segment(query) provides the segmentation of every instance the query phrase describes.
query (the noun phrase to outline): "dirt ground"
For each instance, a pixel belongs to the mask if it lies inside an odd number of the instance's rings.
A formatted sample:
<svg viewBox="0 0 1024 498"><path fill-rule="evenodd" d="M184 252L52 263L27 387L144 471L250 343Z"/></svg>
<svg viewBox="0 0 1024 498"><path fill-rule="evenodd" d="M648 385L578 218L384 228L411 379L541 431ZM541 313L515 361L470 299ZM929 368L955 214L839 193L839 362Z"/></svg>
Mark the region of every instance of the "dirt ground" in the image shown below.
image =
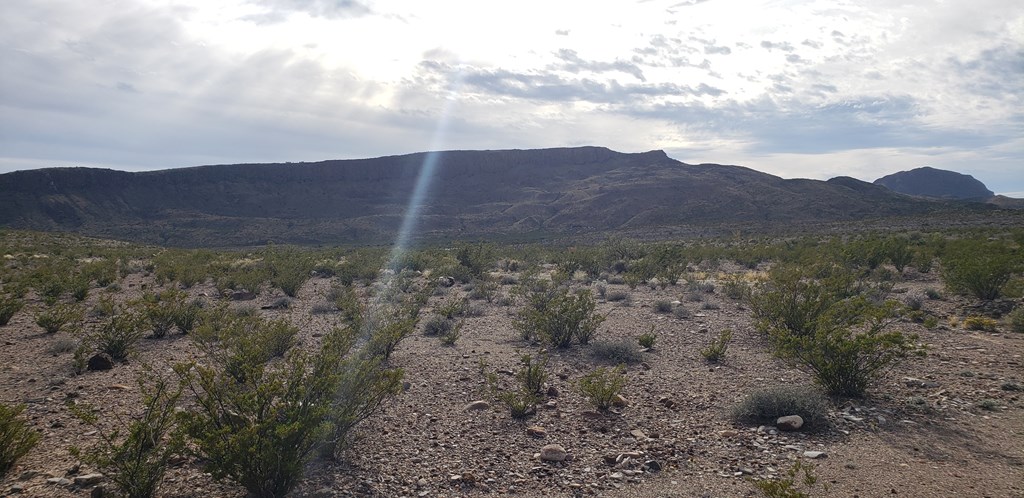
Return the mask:
<svg viewBox="0 0 1024 498"><path fill-rule="evenodd" d="M923 301L923 309L938 316L941 324L932 330L908 321L896 326L919 336L929 354L900 364L862 400L838 400L831 406L831 426L821 432L779 432L773 427L750 427L731 422L728 409L750 392L763 387L811 383L810 376L772 356L763 338L754 331L750 310L718 291L693 297L683 284L656 290L595 282L585 286L629 293L628 303L599 300L598 311L607 316L594 341L633 340L653 327L658 339L653 349L642 353L644 362L629 366L624 393L628 406L597 413L574 387L579 378L603 362L590 355L591 345L548 351L551 393L534 416L520 422L489 396L481 370L509 372L518 369L521 354L538 354L543 347L523 341L512 325L517 307L473 301L483 314L468 318L454 347L418 333L404 339L392 357L392 365L403 368L409 389L385 403L382 411L359 427L354 442L341 462L313 462L296 496L454 497L479 495L653 497L758 497L751 480L779 477L798 459L812 463L819 481L811 496L876 497L1024 497L1024 371L1024 337L1002 324L997 332L967 331L949 319L964 316L968 300L953 296ZM98 441L95 430L74 418L64 405L68 400L100 407L108 428L138 413L138 388L134 381L144 364L168 375L172 365L200 354L185 335L174 334L162 339L144 339L135 357L111 370L73 375L67 333L47 334L33 322L41 302L30 293L27 306L0 330L0 401L27 404L26 415L44 438L0 484L0 492L28 496L89 496L93 488L60 481L92 472L68 453L71 446L88 446ZM341 322L337 313L313 313L334 282L315 277L306 283L289 309L260 312L287 318L300 327L303 345L316 345L319 335ZM210 478L193 458L173 466L160 493L170 497L245 496L242 488ZM895 285L895 298L942 287L936 275L911 273ZM735 333L724 362L710 365L699 351L727 327ZM152 278L137 273L123 279L117 300L137 298ZM543 463L536 455L547 444L561 444L572 458L564 463ZM656 312L655 300L677 301L691 312L688 318ZM238 307L266 306L282 295L267 288L255 300L232 303ZM444 299L467 292L458 285L431 299L424 313ZM209 283L187 290L195 298L218 294ZM468 403L486 399L489 409L466 410ZM94 303L104 290L93 289L86 303ZM542 427L543 437L527 434L530 426ZM716 270L702 276L714 282ZM824 452L813 460L804 453Z"/></svg>

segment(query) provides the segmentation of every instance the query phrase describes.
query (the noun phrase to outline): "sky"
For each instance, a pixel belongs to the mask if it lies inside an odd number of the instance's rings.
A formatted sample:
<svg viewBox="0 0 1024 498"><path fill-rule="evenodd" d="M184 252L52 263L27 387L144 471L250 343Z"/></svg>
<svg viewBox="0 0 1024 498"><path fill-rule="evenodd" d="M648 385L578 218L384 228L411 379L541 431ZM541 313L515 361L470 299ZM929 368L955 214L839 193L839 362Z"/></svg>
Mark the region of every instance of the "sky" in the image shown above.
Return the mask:
<svg viewBox="0 0 1024 498"><path fill-rule="evenodd" d="M843 174L867 181L925 165L973 175L994 191L1024 198L1024 4L1019 0L955 0L935 1L657 0L600 2L576 0L463 1L283 0L3 0L0 4L0 172L54 166L92 166L134 171L211 164L365 158L433 150L537 148L597 145L628 153L660 149L682 162L736 164L788 178L826 179Z"/></svg>

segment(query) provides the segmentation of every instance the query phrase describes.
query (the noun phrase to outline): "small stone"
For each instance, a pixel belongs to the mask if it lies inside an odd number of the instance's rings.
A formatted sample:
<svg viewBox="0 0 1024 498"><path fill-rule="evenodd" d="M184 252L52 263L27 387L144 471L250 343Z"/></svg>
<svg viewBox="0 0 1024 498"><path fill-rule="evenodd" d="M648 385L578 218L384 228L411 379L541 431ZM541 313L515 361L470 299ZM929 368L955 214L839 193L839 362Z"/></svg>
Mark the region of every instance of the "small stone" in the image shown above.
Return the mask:
<svg viewBox="0 0 1024 498"><path fill-rule="evenodd" d="M620 394L616 394L612 399L611 404L616 407L620 407L620 408L629 406L629 400Z"/></svg>
<svg viewBox="0 0 1024 498"><path fill-rule="evenodd" d="M806 451L802 454L805 458L814 459L827 458L827 453L820 451Z"/></svg>
<svg viewBox="0 0 1024 498"><path fill-rule="evenodd" d="M728 430L723 430L718 433L722 437L726 437L726 438L739 436L737 435L740 433L736 430L730 429L726 429Z"/></svg>
<svg viewBox="0 0 1024 498"><path fill-rule="evenodd" d="M643 468L650 472L660 472L662 469L662 465L658 461L654 460L650 460L644 463Z"/></svg>
<svg viewBox="0 0 1024 498"><path fill-rule="evenodd" d="M556 409L558 405L556 401L552 400L544 404L543 407L546 409Z"/></svg>
<svg viewBox="0 0 1024 498"><path fill-rule="evenodd" d="M109 388L107 389L114 390L119 390L123 391L130 390L130 386L125 385L121 384L115 384L107 387Z"/></svg>
<svg viewBox="0 0 1024 498"><path fill-rule="evenodd" d="M85 487L94 485L102 482L104 478L104 474L95 473L79 476L75 477L73 481L75 485Z"/></svg>
<svg viewBox="0 0 1024 498"><path fill-rule="evenodd" d="M9 489L9 493L12 494L18 494L23 492L25 487L21 484L13 484Z"/></svg>
<svg viewBox="0 0 1024 498"><path fill-rule="evenodd" d="M98 353L89 358L87 365L87 369L91 371L100 371L112 369L114 365L111 356L106 353Z"/></svg>
<svg viewBox="0 0 1024 498"><path fill-rule="evenodd" d="M541 461L561 462L565 461L568 454L564 447L558 444L549 444L541 448L539 457Z"/></svg>
<svg viewBox="0 0 1024 498"><path fill-rule="evenodd" d="M674 407L675 404L673 400L665 396L663 396L658 399L658 403L665 407L670 409Z"/></svg>
<svg viewBox="0 0 1024 498"><path fill-rule="evenodd" d="M635 429L630 431L630 434L635 438L640 441L644 441L650 438L641 430L639 429Z"/></svg>
<svg viewBox="0 0 1024 498"><path fill-rule="evenodd" d="M453 484L456 484L462 481L462 474L453 474L449 476L449 482Z"/></svg>
<svg viewBox="0 0 1024 498"><path fill-rule="evenodd" d="M786 431L795 431L800 429L803 425L804 421L799 415L790 415L788 416L779 417L776 422L776 427L781 430Z"/></svg>
<svg viewBox="0 0 1024 498"><path fill-rule="evenodd" d="M554 386L549 386L547 390L547 396L550 397L558 397L560 394L558 389Z"/></svg>
<svg viewBox="0 0 1024 498"><path fill-rule="evenodd" d="M620 480L624 478L624 474L621 472L614 472L609 475L610 478L616 480Z"/></svg>
<svg viewBox="0 0 1024 498"><path fill-rule="evenodd" d="M590 420L595 420L602 419L603 415L599 412L595 411L584 411L580 414L583 419Z"/></svg>
<svg viewBox="0 0 1024 498"><path fill-rule="evenodd" d="M50 484L62 486L67 486L72 484L72 481L65 478L55 477L46 479L46 483Z"/></svg>
<svg viewBox="0 0 1024 498"><path fill-rule="evenodd" d="M527 428L527 434L533 437L542 437L546 436L546 430L542 427L534 425Z"/></svg>
<svg viewBox="0 0 1024 498"><path fill-rule="evenodd" d="M478 400L470 403L465 407L465 411L477 411L489 409L490 405L487 401L482 400Z"/></svg>

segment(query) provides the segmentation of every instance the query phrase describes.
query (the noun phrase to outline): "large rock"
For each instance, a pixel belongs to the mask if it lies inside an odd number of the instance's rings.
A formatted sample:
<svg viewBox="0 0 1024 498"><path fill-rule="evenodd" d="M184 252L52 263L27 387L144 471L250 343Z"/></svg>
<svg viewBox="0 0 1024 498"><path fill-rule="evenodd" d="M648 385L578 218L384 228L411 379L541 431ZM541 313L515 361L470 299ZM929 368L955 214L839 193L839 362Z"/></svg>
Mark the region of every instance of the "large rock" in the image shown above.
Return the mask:
<svg viewBox="0 0 1024 498"><path fill-rule="evenodd" d="M786 431L795 431L800 429L804 423L803 419L798 415L789 415L787 416L779 417L776 422L776 427L781 430Z"/></svg>
<svg viewBox="0 0 1024 498"><path fill-rule="evenodd" d="M100 352L89 358L87 365L87 369L91 371L99 371L112 369L114 365L113 360L109 354Z"/></svg>
<svg viewBox="0 0 1024 498"><path fill-rule="evenodd" d="M540 459L543 461L558 462L562 462L566 460L568 453L560 444L549 444L541 448L540 453Z"/></svg>

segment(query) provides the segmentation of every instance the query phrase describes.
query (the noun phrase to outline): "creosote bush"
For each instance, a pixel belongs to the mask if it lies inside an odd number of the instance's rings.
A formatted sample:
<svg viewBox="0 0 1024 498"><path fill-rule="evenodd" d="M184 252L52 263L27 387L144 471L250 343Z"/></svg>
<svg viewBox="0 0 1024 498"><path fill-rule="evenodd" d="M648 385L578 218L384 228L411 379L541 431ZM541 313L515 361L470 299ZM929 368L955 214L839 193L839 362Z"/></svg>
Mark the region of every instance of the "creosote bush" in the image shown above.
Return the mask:
<svg viewBox="0 0 1024 498"><path fill-rule="evenodd" d="M36 323L48 333L53 334L59 332L60 330L75 329L79 328L84 315L83 309L79 305L64 303L59 303L53 305L39 313L36 318Z"/></svg>
<svg viewBox="0 0 1024 498"><path fill-rule="evenodd" d="M68 405L74 415L95 429L101 440L99 444L85 450L72 447L72 453L84 462L97 468L116 486L123 496L131 498L147 498L155 495L162 481L171 457L182 450L182 438L171 434L174 425L175 411L183 389L180 383L148 373L140 377L138 382L142 396L143 413L129 423L119 420L121 428L108 432L104 430L93 410L86 406Z"/></svg>
<svg viewBox="0 0 1024 498"><path fill-rule="evenodd" d="M706 347L702 349L700 353L707 361L716 363L724 360L730 342L732 338L733 333L730 329L725 329L720 332L719 336L711 341Z"/></svg>
<svg viewBox="0 0 1024 498"><path fill-rule="evenodd" d="M782 385L758 390L751 393L745 397L731 409L731 417L734 421L747 424L766 425L774 425L779 417L790 415L798 415L804 420L804 427L813 430L822 428L827 424L828 402L824 395L817 389L811 386L789 385Z"/></svg>
<svg viewBox="0 0 1024 498"><path fill-rule="evenodd" d="M126 359L143 335L144 317L134 310L129 309L117 313L111 316L96 329L88 334L84 342L91 348L109 355L115 360Z"/></svg>
<svg viewBox="0 0 1024 498"><path fill-rule="evenodd" d="M1001 297L1004 288L1014 274L1022 270L1024 258L1019 250L994 243L985 243L972 240L957 243L942 259L942 277L948 288L958 293L971 295L981 300L993 300Z"/></svg>
<svg viewBox="0 0 1024 498"><path fill-rule="evenodd" d="M654 327L652 326L650 331L639 336L637 340L640 346L649 350L653 348L656 342L657 336L654 332Z"/></svg>
<svg viewBox="0 0 1024 498"><path fill-rule="evenodd" d="M539 339L555 347L562 348L568 347L574 340L581 344L588 344L599 326L604 320L603 316L595 313L596 304L589 290L583 290L572 294L567 288L557 287L533 292L528 296L529 302L518 314L516 325L525 339Z"/></svg>
<svg viewBox="0 0 1024 498"><path fill-rule="evenodd" d="M579 390L591 404L600 410L606 410L610 408L615 397L621 393L625 385L624 366L620 365L611 369L600 367L582 377L578 382L577 386Z"/></svg>
<svg viewBox="0 0 1024 498"><path fill-rule="evenodd" d="M902 359L923 352L915 343L916 337L887 329L901 318L904 307L894 301L886 301L884 289L857 282L853 273L836 266L802 268L788 267L773 271L770 279L750 300L757 322L758 329L768 337L775 352L795 365L808 369L830 395L861 397L871 385Z"/></svg>
<svg viewBox="0 0 1024 498"><path fill-rule="evenodd" d="M1024 306L1019 306L1011 312L1008 317L1010 325L1011 330L1018 333L1024 333Z"/></svg>
<svg viewBox="0 0 1024 498"><path fill-rule="evenodd" d="M765 498L810 498L811 495L803 489L809 490L817 484L818 479L812 472L815 466L798 460L786 471L785 476L779 478L754 481L754 485ZM827 493L829 487L826 483L822 489Z"/></svg>
<svg viewBox="0 0 1024 498"><path fill-rule="evenodd" d="M995 332L997 329L998 322L995 319L979 316L969 316L963 320L963 327L969 330Z"/></svg>
<svg viewBox="0 0 1024 498"><path fill-rule="evenodd" d="M6 296L2 296L0 299L0 326L5 326L15 314L22 308L23 304L21 300L14 297Z"/></svg>
<svg viewBox="0 0 1024 498"><path fill-rule="evenodd" d="M39 433L29 427L27 422L19 416L24 409L24 405L8 405L0 402L0 478L4 477L7 473L13 467L17 460L29 452L35 445L41 437Z"/></svg>

